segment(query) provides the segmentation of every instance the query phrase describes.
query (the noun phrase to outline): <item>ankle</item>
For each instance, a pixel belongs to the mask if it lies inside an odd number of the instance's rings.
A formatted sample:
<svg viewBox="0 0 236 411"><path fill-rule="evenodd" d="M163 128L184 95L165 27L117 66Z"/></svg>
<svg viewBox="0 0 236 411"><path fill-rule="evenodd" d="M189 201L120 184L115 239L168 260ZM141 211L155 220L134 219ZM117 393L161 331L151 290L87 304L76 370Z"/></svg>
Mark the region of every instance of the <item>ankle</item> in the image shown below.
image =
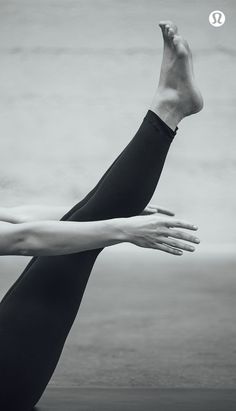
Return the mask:
<svg viewBox="0 0 236 411"><path fill-rule="evenodd" d="M160 102L157 104L153 103L151 104L150 109L154 112L155 112L174 132L177 126L183 118L183 115L174 107L172 107L164 102Z"/></svg>
<svg viewBox="0 0 236 411"><path fill-rule="evenodd" d="M174 131L181 120L186 116L181 112L180 107L179 100L176 92L172 92L172 90L164 90L164 94L160 91L157 92L154 97L150 109L153 111Z"/></svg>

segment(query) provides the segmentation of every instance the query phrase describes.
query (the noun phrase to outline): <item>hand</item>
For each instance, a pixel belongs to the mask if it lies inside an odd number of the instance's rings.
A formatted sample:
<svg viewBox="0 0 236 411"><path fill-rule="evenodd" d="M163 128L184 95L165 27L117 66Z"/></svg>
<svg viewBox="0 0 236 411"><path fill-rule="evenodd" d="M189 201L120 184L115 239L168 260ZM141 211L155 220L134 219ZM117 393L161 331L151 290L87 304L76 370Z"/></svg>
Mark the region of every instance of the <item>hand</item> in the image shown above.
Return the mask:
<svg viewBox="0 0 236 411"><path fill-rule="evenodd" d="M175 214L173 212L161 207L151 204L150 204L142 211L141 215L149 215L158 213L170 216L174 216Z"/></svg>
<svg viewBox="0 0 236 411"><path fill-rule="evenodd" d="M200 240L194 235L183 230L186 229L195 231L199 228L192 224L181 220L171 218L163 217L156 215L149 216L140 216L128 218L127 220L126 235L128 232L128 241L140 247L150 248L160 250L175 255L181 255L183 254L182 250L192 252L196 249L191 245L183 241L186 241L192 243L199 244Z"/></svg>

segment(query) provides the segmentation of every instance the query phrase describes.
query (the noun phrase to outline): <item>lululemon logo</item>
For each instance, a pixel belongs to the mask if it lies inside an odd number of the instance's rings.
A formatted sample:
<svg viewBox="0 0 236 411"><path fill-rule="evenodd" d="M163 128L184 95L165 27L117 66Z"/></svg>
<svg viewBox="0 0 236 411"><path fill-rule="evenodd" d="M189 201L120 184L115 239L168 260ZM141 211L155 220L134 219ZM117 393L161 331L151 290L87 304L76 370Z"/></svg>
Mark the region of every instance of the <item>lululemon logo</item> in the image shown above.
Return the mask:
<svg viewBox="0 0 236 411"><path fill-rule="evenodd" d="M209 22L212 26L217 27L217 28L222 26L225 22L225 15L222 11L216 10L214 11L212 11L209 16Z"/></svg>

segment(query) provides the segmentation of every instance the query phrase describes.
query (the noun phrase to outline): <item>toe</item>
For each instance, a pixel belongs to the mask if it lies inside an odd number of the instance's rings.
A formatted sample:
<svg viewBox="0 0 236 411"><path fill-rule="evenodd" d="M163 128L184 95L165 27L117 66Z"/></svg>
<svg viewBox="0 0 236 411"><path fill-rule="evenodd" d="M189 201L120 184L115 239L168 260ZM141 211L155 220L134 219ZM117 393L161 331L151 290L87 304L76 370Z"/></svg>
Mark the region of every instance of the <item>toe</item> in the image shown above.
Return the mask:
<svg viewBox="0 0 236 411"><path fill-rule="evenodd" d="M163 35L169 37L169 34L171 34L171 38L173 38L173 34L177 34L178 33L178 29L177 27L172 21L168 20L163 21L165 20L159 22L159 25L162 30Z"/></svg>
<svg viewBox="0 0 236 411"><path fill-rule="evenodd" d="M174 32L173 28L170 28L168 31L168 37L171 39L173 39L175 33Z"/></svg>
<svg viewBox="0 0 236 411"><path fill-rule="evenodd" d="M173 39L173 43L177 48L177 46L179 42L179 37L181 36L175 35L174 35Z"/></svg>
<svg viewBox="0 0 236 411"><path fill-rule="evenodd" d="M169 34L170 26L171 25L167 24L166 23L164 31L165 33L166 38L169 38Z"/></svg>
<svg viewBox="0 0 236 411"><path fill-rule="evenodd" d="M177 34L178 32L178 28L177 27L173 22L171 25L171 29L173 30L174 34Z"/></svg>
<svg viewBox="0 0 236 411"><path fill-rule="evenodd" d="M163 36L165 36L165 26L164 22L163 25L161 21L159 24L159 26L161 29Z"/></svg>
<svg viewBox="0 0 236 411"><path fill-rule="evenodd" d="M161 20L159 24L163 25L167 25L172 26L173 24L173 22L169 20L163 20L162 22Z"/></svg>
<svg viewBox="0 0 236 411"><path fill-rule="evenodd" d="M170 28L170 25L166 23L168 22L160 22L159 25L162 31L163 37L165 41L168 39L168 32Z"/></svg>
<svg viewBox="0 0 236 411"><path fill-rule="evenodd" d="M179 56L183 56L183 57L188 55L188 52L185 46L184 41L182 37L178 35L174 35L173 39L173 43L176 48L176 50Z"/></svg>

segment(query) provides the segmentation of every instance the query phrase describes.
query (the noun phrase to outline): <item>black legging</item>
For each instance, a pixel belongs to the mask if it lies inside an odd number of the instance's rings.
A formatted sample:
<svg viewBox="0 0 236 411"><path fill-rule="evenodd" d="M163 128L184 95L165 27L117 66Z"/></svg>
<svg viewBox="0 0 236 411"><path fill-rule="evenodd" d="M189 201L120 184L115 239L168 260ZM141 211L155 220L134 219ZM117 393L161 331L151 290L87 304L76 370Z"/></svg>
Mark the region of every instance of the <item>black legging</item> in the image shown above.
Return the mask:
<svg viewBox="0 0 236 411"><path fill-rule="evenodd" d="M10 289L1 302L0 309L0 410L11 411L15 410L28 411L37 403L45 389L54 371L60 357L65 341L77 314L87 282L96 258L103 249L98 249L69 255L33 258L17 281ZM137 215L142 211L151 199L159 179L170 145L175 134L156 114L149 110L135 136L111 166L94 189L78 204L64 216L61 220L82 221L92 221Z"/></svg>

